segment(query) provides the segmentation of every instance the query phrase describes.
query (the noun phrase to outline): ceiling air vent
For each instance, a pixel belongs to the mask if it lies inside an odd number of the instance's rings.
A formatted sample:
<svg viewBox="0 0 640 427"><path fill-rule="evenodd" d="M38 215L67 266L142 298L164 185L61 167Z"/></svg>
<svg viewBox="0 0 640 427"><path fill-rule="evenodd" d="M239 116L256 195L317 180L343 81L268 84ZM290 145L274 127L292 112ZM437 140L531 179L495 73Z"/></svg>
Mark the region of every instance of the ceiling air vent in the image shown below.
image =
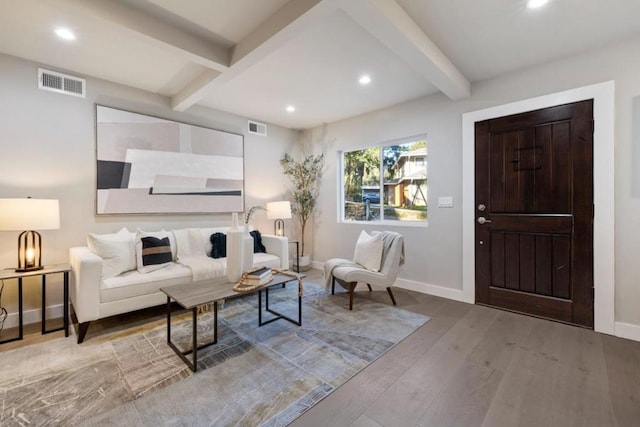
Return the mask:
<svg viewBox="0 0 640 427"><path fill-rule="evenodd" d="M81 78L76 77L56 72L38 68L38 87L41 89L85 98L86 94L86 80Z"/></svg>
<svg viewBox="0 0 640 427"><path fill-rule="evenodd" d="M267 135L267 125L265 124L249 120L248 123L248 129L249 133L265 136Z"/></svg>

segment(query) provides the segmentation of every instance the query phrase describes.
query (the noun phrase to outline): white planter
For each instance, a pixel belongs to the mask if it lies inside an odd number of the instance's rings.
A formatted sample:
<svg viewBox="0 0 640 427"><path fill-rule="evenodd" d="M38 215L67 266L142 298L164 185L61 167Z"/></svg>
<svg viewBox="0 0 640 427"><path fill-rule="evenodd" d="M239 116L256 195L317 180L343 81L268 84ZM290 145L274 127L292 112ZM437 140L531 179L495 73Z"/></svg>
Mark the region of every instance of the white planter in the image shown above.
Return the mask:
<svg viewBox="0 0 640 427"><path fill-rule="evenodd" d="M250 225L246 224L244 229L243 238L243 242L242 269L242 273L246 272L252 269L253 265L253 250L254 246L253 237L249 233L249 226Z"/></svg>
<svg viewBox="0 0 640 427"><path fill-rule="evenodd" d="M308 255L301 255L299 259L299 266L298 266L300 271L306 271L310 269L310 256Z"/></svg>
<svg viewBox="0 0 640 427"><path fill-rule="evenodd" d="M227 267L227 274L229 282L236 282L240 280L243 272L243 264L244 230L240 228L238 224L237 213L232 213L232 227L228 230L226 239Z"/></svg>

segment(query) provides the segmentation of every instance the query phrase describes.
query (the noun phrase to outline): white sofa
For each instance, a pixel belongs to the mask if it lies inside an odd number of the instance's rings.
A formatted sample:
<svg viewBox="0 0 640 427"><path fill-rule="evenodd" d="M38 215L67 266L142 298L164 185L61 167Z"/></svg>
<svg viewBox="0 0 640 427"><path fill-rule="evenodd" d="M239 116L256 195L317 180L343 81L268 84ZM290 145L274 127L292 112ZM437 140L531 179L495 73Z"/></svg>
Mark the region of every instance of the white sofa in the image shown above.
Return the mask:
<svg viewBox="0 0 640 427"><path fill-rule="evenodd" d="M136 269L123 272L112 277L105 273L111 268L105 264L105 260L87 246L70 248L70 262L72 270L70 285L70 296L73 308L79 324L78 335L78 343L82 343L91 321L166 303L166 295L158 290L159 288L193 281L192 269L176 260L159 269L146 273L142 273ZM283 269L289 269L288 239L284 237L261 235L266 253L254 253L254 267L264 266ZM209 266L208 271L216 277L226 276L226 258L211 258L212 245L209 239L212 234L217 232L226 234L228 227L192 229L199 230ZM180 232L167 231L173 238L171 242L172 247L177 244L174 236ZM119 234L127 236L127 230L123 229ZM128 233L131 239L135 239L136 233ZM119 236L115 234L102 236ZM130 253L124 257L131 257Z"/></svg>

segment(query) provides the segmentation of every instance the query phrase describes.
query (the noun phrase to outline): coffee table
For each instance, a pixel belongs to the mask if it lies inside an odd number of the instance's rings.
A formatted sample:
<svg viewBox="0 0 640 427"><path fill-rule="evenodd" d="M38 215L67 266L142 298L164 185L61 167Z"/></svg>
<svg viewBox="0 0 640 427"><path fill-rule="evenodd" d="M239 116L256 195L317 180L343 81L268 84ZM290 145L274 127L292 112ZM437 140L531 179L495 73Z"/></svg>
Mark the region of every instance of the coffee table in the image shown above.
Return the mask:
<svg viewBox="0 0 640 427"><path fill-rule="evenodd" d="M239 292L233 290L235 283L229 283L226 278L215 279L176 285L160 288L161 291L167 295L167 343L193 372L197 372L197 351L217 343L218 317L218 303L222 300L231 299L248 295L258 293L258 326L262 326L277 320L283 319L299 326L302 324L302 309L301 305L302 289L301 281L298 285L298 319L296 320L269 308L269 289L276 286L286 287L286 284L304 277L304 275L293 273L288 274L274 273L272 281L251 291ZM172 312L171 303L172 299L183 308L192 311L192 349L184 351L179 349L171 340L171 316ZM214 336L213 341L198 346L197 331L197 310L199 306L213 304L214 316ZM263 322L263 310L262 295L265 291L265 310L275 316ZM192 361L185 357L191 353Z"/></svg>

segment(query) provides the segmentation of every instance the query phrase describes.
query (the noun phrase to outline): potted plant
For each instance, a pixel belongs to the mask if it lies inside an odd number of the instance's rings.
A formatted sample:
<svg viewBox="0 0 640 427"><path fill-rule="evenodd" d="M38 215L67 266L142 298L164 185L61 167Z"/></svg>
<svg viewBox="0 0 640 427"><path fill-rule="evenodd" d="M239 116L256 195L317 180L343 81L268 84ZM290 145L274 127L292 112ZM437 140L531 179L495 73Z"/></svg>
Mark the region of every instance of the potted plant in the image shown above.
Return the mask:
<svg viewBox="0 0 640 427"><path fill-rule="evenodd" d="M298 217L300 225L300 240L301 248L300 267L309 266L309 255L306 251L305 246L305 232L308 222L312 218L319 192L319 186L324 162L324 158L323 154L307 156L302 162L296 162L289 154L285 154L280 163L283 168L285 175L289 177L294 187L292 194L291 209L293 214Z"/></svg>

